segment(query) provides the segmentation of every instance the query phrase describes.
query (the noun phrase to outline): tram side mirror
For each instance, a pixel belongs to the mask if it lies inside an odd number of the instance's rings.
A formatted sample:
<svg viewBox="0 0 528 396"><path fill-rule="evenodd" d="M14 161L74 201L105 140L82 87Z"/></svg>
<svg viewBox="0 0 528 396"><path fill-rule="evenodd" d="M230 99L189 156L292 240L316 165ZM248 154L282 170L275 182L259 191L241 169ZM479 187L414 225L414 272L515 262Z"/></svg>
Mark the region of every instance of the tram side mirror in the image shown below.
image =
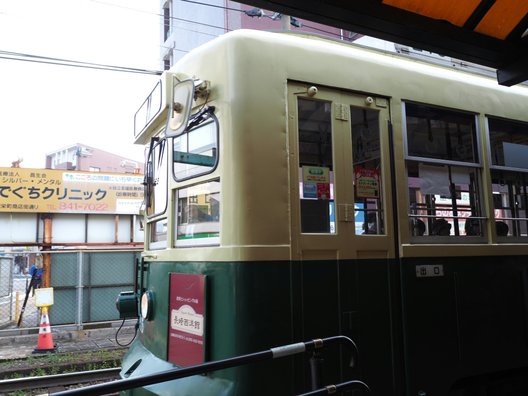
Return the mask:
<svg viewBox="0 0 528 396"><path fill-rule="evenodd" d="M167 137L178 136L184 131L187 126L191 112L194 95L194 82L192 79L180 81L175 77L174 78L172 100L171 100L166 130L165 134Z"/></svg>
<svg viewBox="0 0 528 396"><path fill-rule="evenodd" d="M124 291L126 292L121 292L115 302L117 310L119 311L119 319L138 318L138 297L136 293L132 291Z"/></svg>

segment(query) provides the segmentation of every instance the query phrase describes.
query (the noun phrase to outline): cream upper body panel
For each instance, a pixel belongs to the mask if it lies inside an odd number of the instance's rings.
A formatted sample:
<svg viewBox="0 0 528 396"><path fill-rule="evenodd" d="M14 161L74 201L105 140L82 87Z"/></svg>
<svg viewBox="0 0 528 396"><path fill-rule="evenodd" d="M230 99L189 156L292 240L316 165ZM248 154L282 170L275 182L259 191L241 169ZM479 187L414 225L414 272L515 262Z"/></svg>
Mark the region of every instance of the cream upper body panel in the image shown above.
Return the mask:
<svg viewBox="0 0 528 396"><path fill-rule="evenodd" d="M220 161L213 173L179 183L170 178L169 186L173 189L221 177L222 189L221 224L220 237L222 249L250 252L253 246L261 257L262 246L273 248L282 255L292 243L291 206L293 200L290 177L291 155L288 148L288 113L287 94L289 80L357 93L371 94L390 99L390 113L395 136L394 147L396 162L396 174L404 179L405 171L402 132L402 101L406 100L528 122L528 90L525 86L503 87L491 79L378 52L317 38L256 31L239 30L220 37L194 50L182 58L171 70L197 79L210 81L212 87L207 103L213 106L220 123ZM464 249L477 250L479 246L463 247L420 246L413 253L412 246L406 243L404 234L400 254L406 255L459 254ZM407 215L405 185L398 186L398 213L400 217ZM386 199L390 199L390 190L385 190ZM174 204L170 193L169 205Z"/></svg>

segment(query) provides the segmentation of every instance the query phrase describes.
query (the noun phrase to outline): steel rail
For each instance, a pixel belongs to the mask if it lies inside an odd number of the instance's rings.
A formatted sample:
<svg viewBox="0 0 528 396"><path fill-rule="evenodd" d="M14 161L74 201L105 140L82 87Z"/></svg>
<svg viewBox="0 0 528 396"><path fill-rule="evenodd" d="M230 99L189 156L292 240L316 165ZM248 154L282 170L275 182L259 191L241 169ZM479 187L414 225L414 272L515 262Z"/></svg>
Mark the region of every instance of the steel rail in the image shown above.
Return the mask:
<svg viewBox="0 0 528 396"><path fill-rule="evenodd" d="M118 368L112 368L79 372L67 373L53 375L39 376L21 378L2 380L0 382L0 394L4 394L8 392L45 388L70 385L95 381L102 381L113 380L119 378L120 367Z"/></svg>

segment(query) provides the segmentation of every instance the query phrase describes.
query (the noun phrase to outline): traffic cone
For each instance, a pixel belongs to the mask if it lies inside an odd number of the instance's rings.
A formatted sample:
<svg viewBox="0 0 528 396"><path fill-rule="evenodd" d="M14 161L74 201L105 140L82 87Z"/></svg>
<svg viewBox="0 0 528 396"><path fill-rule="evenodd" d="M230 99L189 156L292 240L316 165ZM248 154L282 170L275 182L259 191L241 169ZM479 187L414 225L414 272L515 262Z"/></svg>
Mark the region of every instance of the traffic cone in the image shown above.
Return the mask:
<svg viewBox="0 0 528 396"><path fill-rule="evenodd" d="M49 321L48 311L47 307L41 307L41 321L39 331L38 341L37 348L34 349L33 353L42 353L55 352L56 348L54 345L51 331L51 327Z"/></svg>

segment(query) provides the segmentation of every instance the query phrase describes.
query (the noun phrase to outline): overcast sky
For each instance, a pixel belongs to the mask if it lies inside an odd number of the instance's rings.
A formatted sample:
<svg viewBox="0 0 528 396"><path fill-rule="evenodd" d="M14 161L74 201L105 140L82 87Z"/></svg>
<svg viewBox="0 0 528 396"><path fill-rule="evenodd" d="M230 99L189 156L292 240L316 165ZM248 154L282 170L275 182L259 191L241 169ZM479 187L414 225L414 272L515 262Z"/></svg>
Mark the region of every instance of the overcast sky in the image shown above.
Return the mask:
<svg viewBox="0 0 528 396"><path fill-rule="evenodd" d="M133 144L133 116L158 79L153 75L94 70L4 59L0 59L0 167L8 167L19 157L23 157L22 168L44 168L45 154L76 143L81 143L143 162L143 148ZM160 34L159 0L0 0L0 57L6 56L6 51L86 62L152 70L159 70Z"/></svg>

